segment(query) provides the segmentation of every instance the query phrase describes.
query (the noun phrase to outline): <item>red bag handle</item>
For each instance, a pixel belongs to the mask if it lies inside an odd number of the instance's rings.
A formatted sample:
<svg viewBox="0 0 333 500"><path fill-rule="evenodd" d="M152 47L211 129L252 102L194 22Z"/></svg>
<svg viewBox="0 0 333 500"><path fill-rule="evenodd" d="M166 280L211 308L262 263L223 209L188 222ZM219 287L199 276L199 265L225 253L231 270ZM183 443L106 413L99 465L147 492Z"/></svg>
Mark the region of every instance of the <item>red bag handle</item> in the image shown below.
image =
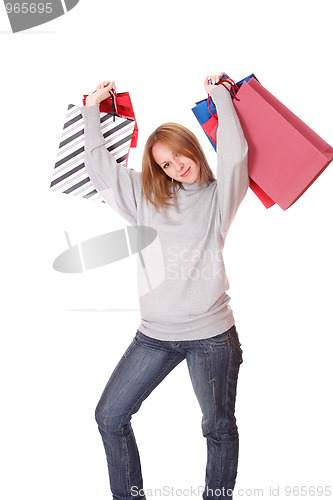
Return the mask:
<svg viewBox="0 0 333 500"><path fill-rule="evenodd" d="M237 91L239 91L239 87L230 77L226 79L223 79L223 76L222 79L215 85L223 85L229 92L236 100L240 100L236 97L236 93L237 93L235 89L237 89ZM230 84L231 86L230 90L229 88L224 85L225 82Z"/></svg>
<svg viewBox="0 0 333 500"><path fill-rule="evenodd" d="M209 94L208 93L207 103L208 101L208 106L210 113L212 116L213 117L215 116L212 112L211 110L210 103L211 98Z"/></svg>
<svg viewBox="0 0 333 500"><path fill-rule="evenodd" d="M231 78L223 79L223 78L215 85L222 85L225 89L229 91L229 92L233 98L239 101L239 100L236 96L236 94L239 89L239 87ZM212 116L214 116L211 110L210 104L210 100L211 98L208 92L208 100L207 98L208 106L209 110ZM224 84L224 83L228 83L231 85L230 89L225 85ZM237 92L236 90L234 89L237 89Z"/></svg>

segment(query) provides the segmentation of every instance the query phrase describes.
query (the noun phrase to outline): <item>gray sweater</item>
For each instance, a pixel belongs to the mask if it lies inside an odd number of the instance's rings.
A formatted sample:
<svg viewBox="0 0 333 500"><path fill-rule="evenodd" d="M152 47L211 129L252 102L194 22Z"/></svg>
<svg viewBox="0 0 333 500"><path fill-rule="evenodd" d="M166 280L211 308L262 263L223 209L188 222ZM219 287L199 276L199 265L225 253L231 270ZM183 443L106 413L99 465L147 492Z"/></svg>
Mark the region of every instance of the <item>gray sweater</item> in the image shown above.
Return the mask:
<svg viewBox="0 0 333 500"><path fill-rule="evenodd" d="M138 285L141 319L138 329L148 336L162 340L189 340L207 338L224 332L234 325L234 318L229 303L230 299L226 292L229 286L223 262L222 251L228 230L248 187L247 156L247 144L229 93L223 86L214 86L210 92L217 109L219 120L217 136L217 179L201 189L199 182L184 185L177 193L174 205L159 211L145 201L142 190L141 172L118 165L106 148L100 125L98 105L80 108L85 122L85 164L92 182L105 201L132 225L153 227L157 232L157 239L138 254Z"/></svg>

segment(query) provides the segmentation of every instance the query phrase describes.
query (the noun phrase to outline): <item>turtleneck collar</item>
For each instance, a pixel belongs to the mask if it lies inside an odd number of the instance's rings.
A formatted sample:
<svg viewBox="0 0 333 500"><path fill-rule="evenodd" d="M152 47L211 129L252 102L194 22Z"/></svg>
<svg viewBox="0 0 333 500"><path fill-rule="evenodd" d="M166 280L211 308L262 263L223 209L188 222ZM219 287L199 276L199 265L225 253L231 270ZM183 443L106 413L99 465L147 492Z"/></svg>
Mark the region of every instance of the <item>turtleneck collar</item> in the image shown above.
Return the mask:
<svg viewBox="0 0 333 500"><path fill-rule="evenodd" d="M202 189L205 189L210 184L204 183L201 189L200 181L195 182L190 184L183 183L181 184L184 190L191 191L198 191Z"/></svg>

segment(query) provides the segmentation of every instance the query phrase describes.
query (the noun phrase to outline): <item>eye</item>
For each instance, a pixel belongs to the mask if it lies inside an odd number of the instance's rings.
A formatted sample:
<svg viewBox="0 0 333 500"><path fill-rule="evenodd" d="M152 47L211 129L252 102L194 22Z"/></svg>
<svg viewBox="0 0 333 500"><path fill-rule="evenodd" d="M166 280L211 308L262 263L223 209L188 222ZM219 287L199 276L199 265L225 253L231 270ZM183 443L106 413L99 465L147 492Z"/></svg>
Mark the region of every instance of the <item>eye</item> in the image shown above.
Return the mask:
<svg viewBox="0 0 333 500"><path fill-rule="evenodd" d="M164 169L168 167L170 164L171 163L167 163L163 165L163 167Z"/></svg>

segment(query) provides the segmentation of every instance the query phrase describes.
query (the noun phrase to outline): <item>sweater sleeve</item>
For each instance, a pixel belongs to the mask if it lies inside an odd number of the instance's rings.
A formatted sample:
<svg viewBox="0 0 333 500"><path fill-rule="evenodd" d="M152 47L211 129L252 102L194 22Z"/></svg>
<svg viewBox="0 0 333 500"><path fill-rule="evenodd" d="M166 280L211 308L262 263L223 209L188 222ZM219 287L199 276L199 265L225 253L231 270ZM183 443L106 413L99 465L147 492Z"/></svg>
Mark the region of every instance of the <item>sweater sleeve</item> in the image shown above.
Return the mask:
<svg viewBox="0 0 333 500"><path fill-rule="evenodd" d="M221 234L223 242L239 206L245 195L249 185L248 171L247 166L247 153L248 149L246 140L229 92L222 86L216 86L212 88L211 95L217 110L219 124L217 132L217 177L218 195L221 223Z"/></svg>
<svg viewBox="0 0 333 500"><path fill-rule="evenodd" d="M85 165L89 176L93 184L105 202L113 208L131 224L136 226L137 222L137 209L138 201L142 194L141 173L118 164L113 157L107 150L105 146L105 140L101 131L100 120L99 105L85 107L81 107L80 110L84 119L85 147Z"/></svg>

